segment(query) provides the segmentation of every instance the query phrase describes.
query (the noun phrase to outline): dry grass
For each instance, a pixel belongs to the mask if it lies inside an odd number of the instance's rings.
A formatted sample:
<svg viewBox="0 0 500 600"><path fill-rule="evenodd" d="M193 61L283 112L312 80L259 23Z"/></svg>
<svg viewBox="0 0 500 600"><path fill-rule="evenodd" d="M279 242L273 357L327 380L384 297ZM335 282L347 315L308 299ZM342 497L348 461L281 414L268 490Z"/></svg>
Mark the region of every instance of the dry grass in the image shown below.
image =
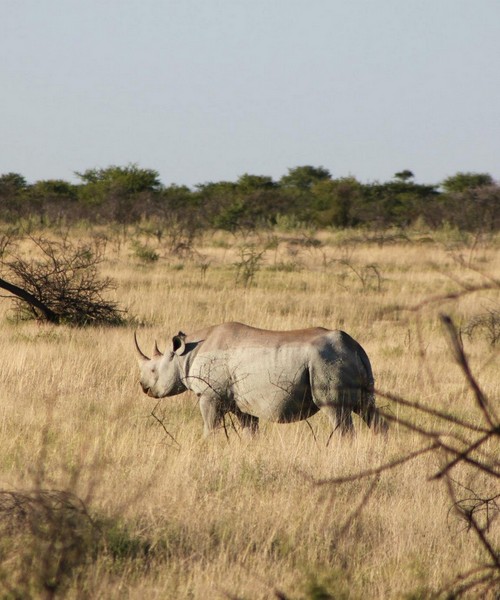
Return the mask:
<svg viewBox="0 0 500 600"><path fill-rule="evenodd" d="M202 424L195 398L186 395L157 402L142 395L138 383L131 328L81 329L12 322L5 299L0 304L0 356L2 387L0 410L0 487L20 494L32 490L67 490L80 498L98 534L85 537L88 551L68 564L59 579L36 559L45 552L65 554L63 542L50 549L35 531L30 513L14 527L11 508L0 511L0 581L6 597L32 597L181 598L273 598L278 592L288 598L337 598L427 598L456 578L487 560L484 549L451 510L450 499L445 483L428 479L441 465L431 452L376 477L340 485L315 485L312 481L355 473L422 447L420 436L394 424L387 441L357 424L358 434L353 441L333 437L328 447L329 426L322 414L295 425L265 425L259 438L248 443L230 428L209 440L201 440ZM382 245L349 241L349 237L323 233L321 248L284 241L267 252L249 287L235 283L239 239L227 236L206 236L198 256L183 261L164 257L152 264L140 264L127 244L108 245L104 274L113 276L118 285L114 298L142 323L138 334L145 349L156 337L162 350L175 332L236 319L263 328L282 329L318 325L345 329L363 345L372 360L378 389L482 423L471 392L452 356L438 314L447 311L460 326L484 308L499 307L499 289L474 291L452 299L453 293L489 283L481 273L500 279L499 239L471 247L427 241ZM478 335L465 343L470 363L491 403L499 404L498 350ZM486 495L495 493L487 476L460 467L452 474L457 481ZM431 426L433 418L378 398L393 417L412 418L422 425ZM49 510L40 528L45 532L62 528ZM500 545L500 519L495 519L489 533L497 549ZM266 239L245 240L261 248Z"/></svg>

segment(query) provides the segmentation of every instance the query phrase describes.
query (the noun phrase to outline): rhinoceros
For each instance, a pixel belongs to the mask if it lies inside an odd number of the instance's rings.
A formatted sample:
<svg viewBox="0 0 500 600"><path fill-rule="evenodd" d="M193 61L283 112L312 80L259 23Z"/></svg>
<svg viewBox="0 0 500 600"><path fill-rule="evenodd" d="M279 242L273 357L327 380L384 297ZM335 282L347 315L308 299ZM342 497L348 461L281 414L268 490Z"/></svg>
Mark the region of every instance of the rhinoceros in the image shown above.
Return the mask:
<svg viewBox="0 0 500 600"><path fill-rule="evenodd" d="M181 332L173 336L171 350L161 354L155 341L154 355L150 358L141 351L134 333L135 344L139 356L140 383L145 394L155 398L171 397L191 389L197 396L204 423L204 433L207 437L221 425L225 414L231 413L236 416L244 432L256 433L260 419L281 423L286 423L306 419L321 410L328 415L335 429L339 428L342 433L353 433L352 412L359 414L369 426L373 425L375 430L386 431L387 425L375 405L373 372L367 354L358 342L344 332L320 327L288 331L273 331L260 329L236 322L229 322L203 329L187 335Z"/></svg>

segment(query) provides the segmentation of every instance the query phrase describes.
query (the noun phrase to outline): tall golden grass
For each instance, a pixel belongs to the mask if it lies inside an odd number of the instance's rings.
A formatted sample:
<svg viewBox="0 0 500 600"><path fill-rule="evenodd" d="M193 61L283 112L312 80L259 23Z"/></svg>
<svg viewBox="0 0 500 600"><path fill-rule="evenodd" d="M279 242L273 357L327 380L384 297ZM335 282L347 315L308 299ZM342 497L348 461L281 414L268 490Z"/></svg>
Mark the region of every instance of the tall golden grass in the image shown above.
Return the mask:
<svg viewBox="0 0 500 600"><path fill-rule="evenodd" d="M328 421L319 413L307 422L285 425L265 424L256 440L241 439L231 424L210 439L202 440L202 422L195 398L187 394L158 402L140 391L133 339L134 327L146 352L156 338L162 351L175 333L235 319L261 328L286 329L318 325L346 330L362 344L371 359L378 389L481 424L482 416L455 360L438 315L445 311L460 328L479 312L499 306L499 288L489 283L500 280L500 239L478 241L414 234L412 239L384 243L357 239L354 233L321 232L318 247L301 234L241 238L227 234L206 235L192 256L181 258L165 255L153 263L140 262L129 243L109 244L102 275L111 275L117 283L116 298L134 320L129 327L82 329L15 321L7 298L0 302L0 360L1 368L0 441L0 581L3 597L168 598L423 598L445 592L457 577L489 561L483 545L454 511L446 484L429 479L442 466L434 453L427 453L379 475L338 485L317 482L374 468L422 447L422 436L397 424L398 417L432 428L434 417L379 397L378 402L393 420L388 438L377 436L357 420L355 439L331 438ZM490 402L498 408L500 395L499 352L480 331L471 339L463 338L469 362ZM460 465L452 473L465 498L473 492L494 497L499 481ZM243 243L251 252L268 247L246 286L236 278ZM488 534L497 551L500 546L500 518L492 521ZM62 492L74 494L72 504Z"/></svg>

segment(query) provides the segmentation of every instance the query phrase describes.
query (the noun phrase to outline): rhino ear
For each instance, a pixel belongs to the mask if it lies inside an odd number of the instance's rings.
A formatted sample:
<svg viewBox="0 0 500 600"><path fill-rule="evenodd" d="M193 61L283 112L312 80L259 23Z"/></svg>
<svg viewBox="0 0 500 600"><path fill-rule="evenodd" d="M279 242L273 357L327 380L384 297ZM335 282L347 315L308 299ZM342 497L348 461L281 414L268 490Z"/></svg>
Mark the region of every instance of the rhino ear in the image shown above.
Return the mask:
<svg viewBox="0 0 500 600"><path fill-rule="evenodd" d="M177 335L172 338L173 346L173 351L179 356L183 354L185 350L185 340L186 336L181 330Z"/></svg>

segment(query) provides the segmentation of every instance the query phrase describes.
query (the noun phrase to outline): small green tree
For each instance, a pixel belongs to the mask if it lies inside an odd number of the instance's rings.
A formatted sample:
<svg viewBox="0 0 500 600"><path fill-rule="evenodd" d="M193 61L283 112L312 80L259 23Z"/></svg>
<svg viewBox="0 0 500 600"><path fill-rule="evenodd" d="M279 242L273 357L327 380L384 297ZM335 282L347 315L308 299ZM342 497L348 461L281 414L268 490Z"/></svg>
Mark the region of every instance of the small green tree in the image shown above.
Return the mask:
<svg viewBox="0 0 500 600"><path fill-rule="evenodd" d="M392 226L405 227L411 224L421 212L422 206L432 201L437 194L436 186L418 184L408 181L397 180L384 183L376 183L367 184L362 187L362 200L356 205L355 216L359 222L374 227L388 227Z"/></svg>
<svg viewBox="0 0 500 600"><path fill-rule="evenodd" d="M233 205L236 192L236 184L228 181L221 181L219 182L208 182L201 184L196 184L193 196L193 202L200 207L204 224L210 227L218 227L218 217Z"/></svg>
<svg viewBox="0 0 500 600"><path fill-rule="evenodd" d="M347 177L333 180L321 180L314 184L311 190L315 212L313 217L317 224L321 226L349 227L356 224L356 220L353 216L353 209L360 196L362 186L354 177Z"/></svg>
<svg viewBox="0 0 500 600"><path fill-rule="evenodd" d="M280 179L280 185L284 187L305 191L310 189L314 184L320 181L331 179L331 175L328 169L321 166L317 167L306 165L287 169L289 173Z"/></svg>
<svg viewBox="0 0 500 600"><path fill-rule="evenodd" d="M147 191L159 191L161 188L161 183L159 178L159 174L156 170L139 168L138 164L130 164L125 167L115 166L113 165L103 169L88 169L82 173L74 172L83 182L87 186L94 186L107 192L114 191L118 191L122 193L131 194Z"/></svg>
<svg viewBox="0 0 500 600"><path fill-rule="evenodd" d="M38 198L44 200L71 199L76 201L77 197L77 186L63 180L57 179L51 179L47 180L42 180L38 181L29 188L29 197Z"/></svg>
<svg viewBox="0 0 500 600"><path fill-rule="evenodd" d="M443 215L443 219L463 231L488 232L498 231L500 227L500 186L496 185L486 185L478 187L469 188L461 192L457 192L445 194L440 203Z"/></svg>
<svg viewBox="0 0 500 600"><path fill-rule="evenodd" d="M446 193L456 193L465 192L466 190L476 188L493 185L494 183L492 176L488 173L459 172L454 175L447 178L441 183L441 186Z"/></svg>
<svg viewBox="0 0 500 600"><path fill-rule="evenodd" d="M267 190L275 188L277 184L273 180L271 176L251 175L245 172L237 181L237 190L246 193L252 192L260 190Z"/></svg>
<svg viewBox="0 0 500 600"><path fill-rule="evenodd" d="M0 217L7 222L15 222L26 213L26 203L24 201L28 185L25 178L21 175L17 173L10 172L0 176Z"/></svg>
<svg viewBox="0 0 500 600"><path fill-rule="evenodd" d="M78 190L77 186L59 179L41 180L29 187L25 195L29 204L29 209L30 214L37 214L42 225L59 223L64 219L68 222L73 220L77 220L80 216L80 205L78 202Z"/></svg>
<svg viewBox="0 0 500 600"><path fill-rule="evenodd" d="M23 191L27 188L27 183L25 178L22 175L12 172L0 175L0 196L14 195L19 193Z"/></svg>
<svg viewBox="0 0 500 600"><path fill-rule="evenodd" d="M412 171L406 169L402 171L395 173L394 177L395 179L403 182L407 182L414 178L414 175Z"/></svg>
<svg viewBox="0 0 500 600"><path fill-rule="evenodd" d="M75 173L83 182L79 190L79 196L85 204L99 207L105 218L114 220L120 223L128 223L138 219L147 203L145 198L160 191L161 185L158 172L151 169L142 169L135 164L131 164L125 167L113 166L102 169L89 169L81 173Z"/></svg>

